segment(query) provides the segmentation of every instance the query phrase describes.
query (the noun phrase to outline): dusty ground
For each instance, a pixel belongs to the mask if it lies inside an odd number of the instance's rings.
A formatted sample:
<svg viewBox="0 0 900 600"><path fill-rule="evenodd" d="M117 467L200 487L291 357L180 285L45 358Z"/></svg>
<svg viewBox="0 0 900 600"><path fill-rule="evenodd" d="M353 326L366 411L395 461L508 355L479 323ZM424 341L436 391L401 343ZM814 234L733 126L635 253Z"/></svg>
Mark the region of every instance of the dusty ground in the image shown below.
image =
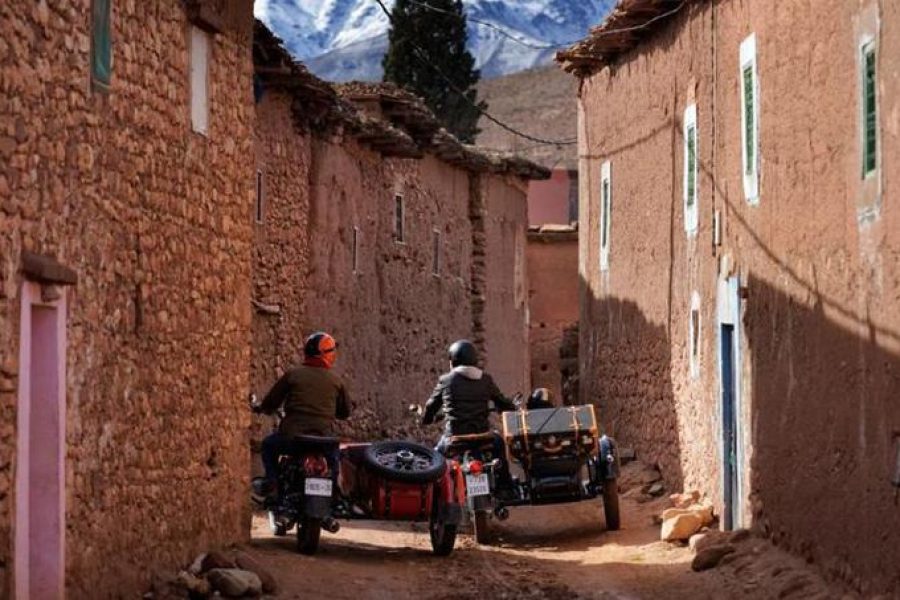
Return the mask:
<svg viewBox="0 0 900 600"><path fill-rule="evenodd" d="M477 546L469 534L458 537L455 552L449 558L432 557L426 528L420 525L368 522L345 523L338 535L323 534L320 552L313 558L294 553L294 537L273 538L262 516L255 518L251 552L276 574L282 586L281 598L388 599L405 597L442 599L461 598L544 598L557 599L710 598L842 598L842 591L827 587L810 567L758 540L746 541L727 565L698 574L689 568L693 555L690 549L658 541L659 531L651 517L667 505L663 500L641 504L630 498L622 498L623 528L617 532L605 532L600 502L512 509L509 521L497 525L499 539L491 546Z"/></svg>

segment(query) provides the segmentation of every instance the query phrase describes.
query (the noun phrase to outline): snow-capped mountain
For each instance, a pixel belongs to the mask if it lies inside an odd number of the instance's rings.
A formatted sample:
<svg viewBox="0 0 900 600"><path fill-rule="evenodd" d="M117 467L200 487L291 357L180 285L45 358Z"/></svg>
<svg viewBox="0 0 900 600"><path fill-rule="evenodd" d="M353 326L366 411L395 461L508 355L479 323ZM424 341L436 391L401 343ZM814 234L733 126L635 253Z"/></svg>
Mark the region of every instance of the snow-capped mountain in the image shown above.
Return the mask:
<svg viewBox="0 0 900 600"><path fill-rule="evenodd" d="M289 51L323 78L337 81L358 80L379 80L382 75L381 60L387 47L388 19L375 0L255 0L255 14L284 40ZM565 46L585 36L590 27L600 23L616 3L616 0L462 0L468 16L469 47L484 78L508 74L548 63L556 51L542 46ZM538 48L529 47L507 38L499 31L473 21L485 21L503 29L518 39ZM385 4L391 8L394 0L386 0Z"/></svg>

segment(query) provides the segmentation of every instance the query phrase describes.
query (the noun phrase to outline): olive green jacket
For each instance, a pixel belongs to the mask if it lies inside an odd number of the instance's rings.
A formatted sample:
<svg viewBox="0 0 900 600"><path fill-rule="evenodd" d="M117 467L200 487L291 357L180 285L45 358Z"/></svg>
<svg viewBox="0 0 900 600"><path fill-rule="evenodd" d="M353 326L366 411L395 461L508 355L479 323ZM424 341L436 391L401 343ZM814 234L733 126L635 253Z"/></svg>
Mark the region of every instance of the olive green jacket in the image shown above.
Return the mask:
<svg viewBox="0 0 900 600"><path fill-rule="evenodd" d="M326 436L333 433L333 423L335 418L344 420L350 417L350 400L345 386L338 376L326 368L303 365L288 371L278 380L263 400L259 411L268 414L274 414L282 405L285 413L278 432L285 436L310 435Z"/></svg>

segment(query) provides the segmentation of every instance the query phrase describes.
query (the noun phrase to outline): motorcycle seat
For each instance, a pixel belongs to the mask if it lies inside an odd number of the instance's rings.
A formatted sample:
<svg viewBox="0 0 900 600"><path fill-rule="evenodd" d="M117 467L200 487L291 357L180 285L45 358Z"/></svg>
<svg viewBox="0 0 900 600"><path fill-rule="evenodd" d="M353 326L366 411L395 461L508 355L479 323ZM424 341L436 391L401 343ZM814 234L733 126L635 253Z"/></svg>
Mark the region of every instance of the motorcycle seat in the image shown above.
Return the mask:
<svg viewBox="0 0 900 600"><path fill-rule="evenodd" d="M459 435L449 437L446 444L446 449L447 453L454 453L465 450L484 450L493 449L495 437L495 434L491 432L483 433Z"/></svg>
<svg viewBox="0 0 900 600"><path fill-rule="evenodd" d="M337 450L341 444L339 438L321 436L307 435L297 435L292 438L297 445L307 448L320 448L324 450Z"/></svg>

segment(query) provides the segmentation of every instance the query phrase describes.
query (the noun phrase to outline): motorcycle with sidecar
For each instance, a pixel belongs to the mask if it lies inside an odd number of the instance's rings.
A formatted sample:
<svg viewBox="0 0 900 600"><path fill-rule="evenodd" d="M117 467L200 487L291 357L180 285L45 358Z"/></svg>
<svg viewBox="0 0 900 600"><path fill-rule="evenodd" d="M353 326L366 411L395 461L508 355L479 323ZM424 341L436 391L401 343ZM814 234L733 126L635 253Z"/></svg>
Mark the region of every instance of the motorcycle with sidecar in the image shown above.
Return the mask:
<svg viewBox="0 0 900 600"><path fill-rule="evenodd" d="M428 524L432 550L438 556L448 556L453 550L466 496L457 472L439 452L412 442L396 441L369 443L342 443L336 437L298 436L290 453L279 457L277 491L271 494L264 478L253 479L253 501L267 512L274 536L284 536L296 525L298 552L314 555L318 548L322 529L335 534L341 529L337 519L356 520L360 519L423 522Z"/></svg>

